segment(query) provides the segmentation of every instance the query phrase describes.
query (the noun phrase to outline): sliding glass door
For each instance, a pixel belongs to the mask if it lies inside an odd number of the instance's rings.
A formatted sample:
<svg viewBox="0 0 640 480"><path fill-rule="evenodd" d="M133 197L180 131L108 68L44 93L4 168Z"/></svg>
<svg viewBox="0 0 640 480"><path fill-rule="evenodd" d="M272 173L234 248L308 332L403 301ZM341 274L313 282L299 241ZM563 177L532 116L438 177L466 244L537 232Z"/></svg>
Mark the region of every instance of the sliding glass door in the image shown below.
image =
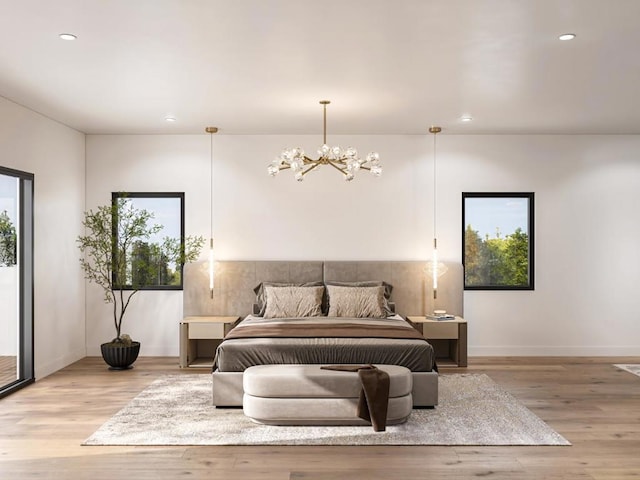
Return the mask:
<svg viewBox="0 0 640 480"><path fill-rule="evenodd" d="M34 381L33 352L33 174L0 167L0 397Z"/></svg>

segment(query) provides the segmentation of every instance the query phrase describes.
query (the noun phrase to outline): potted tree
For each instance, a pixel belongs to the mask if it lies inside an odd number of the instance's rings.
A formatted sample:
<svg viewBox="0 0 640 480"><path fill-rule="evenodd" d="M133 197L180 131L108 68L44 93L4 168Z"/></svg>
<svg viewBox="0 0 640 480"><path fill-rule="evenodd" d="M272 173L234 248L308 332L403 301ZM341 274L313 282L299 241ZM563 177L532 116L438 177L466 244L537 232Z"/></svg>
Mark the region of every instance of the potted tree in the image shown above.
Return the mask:
<svg viewBox="0 0 640 480"><path fill-rule="evenodd" d="M87 233L77 238L79 248L83 256L79 259L87 279L103 288L105 303L113 303L113 319L116 336L112 340L101 345L101 352L104 360L113 369L128 369L138 357L140 342L132 341L129 335L122 333L122 323L132 297L148 284L149 280L166 275L168 262L179 265L196 260L204 242L203 237L185 237L182 243L179 238L165 237L161 243L151 243L150 238L162 230L163 226L150 223L154 217L153 213L143 209L137 209L125 197L117 200L110 205L100 206L84 213L83 224Z"/></svg>

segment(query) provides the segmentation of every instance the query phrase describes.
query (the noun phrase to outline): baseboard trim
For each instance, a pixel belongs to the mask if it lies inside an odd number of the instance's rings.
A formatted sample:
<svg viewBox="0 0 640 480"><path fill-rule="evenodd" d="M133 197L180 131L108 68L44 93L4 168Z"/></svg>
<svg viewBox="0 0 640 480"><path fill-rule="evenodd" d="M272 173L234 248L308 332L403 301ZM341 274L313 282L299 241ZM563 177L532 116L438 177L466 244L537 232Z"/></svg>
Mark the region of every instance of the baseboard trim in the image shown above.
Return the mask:
<svg viewBox="0 0 640 480"><path fill-rule="evenodd" d="M34 368L36 381L41 379L85 357L86 355L86 349L78 350L57 358L52 361L41 364L38 360L36 353L36 355Z"/></svg>

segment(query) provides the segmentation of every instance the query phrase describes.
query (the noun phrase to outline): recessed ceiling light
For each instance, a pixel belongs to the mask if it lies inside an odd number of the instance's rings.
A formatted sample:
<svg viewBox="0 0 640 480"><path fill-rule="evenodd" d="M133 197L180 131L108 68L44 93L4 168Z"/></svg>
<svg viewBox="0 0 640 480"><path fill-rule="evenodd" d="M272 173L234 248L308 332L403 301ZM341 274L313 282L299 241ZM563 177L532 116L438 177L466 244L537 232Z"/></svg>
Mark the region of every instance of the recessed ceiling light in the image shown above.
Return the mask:
<svg viewBox="0 0 640 480"><path fill-rule="evenodd" d="M77 36L73 34L69 33L61 33L60 35L59 33L59 38L70 41L72 40L76 40L77 38Z"/></svg>
<svg viewBox="0 0 640 480"><path fill-rule="evenodd" d="M566 33L559 36L559 40L564 41L572 40L576 38L576 35L572 33Z"/></svg>
<svg viewBox="0 0 640 480"><path fill-rule="evenodd" d="M461 118L462 123L463 122L470 122L474 119L471 116L467 115L463 116Z"/></svg>
<svg viewBox="0 0 640 480"><path fill-rule="evenodd" d="M166 118L165 116L165 121L170 123L175 122L176 122L176 118L171 116L167 116Z"/></svg>

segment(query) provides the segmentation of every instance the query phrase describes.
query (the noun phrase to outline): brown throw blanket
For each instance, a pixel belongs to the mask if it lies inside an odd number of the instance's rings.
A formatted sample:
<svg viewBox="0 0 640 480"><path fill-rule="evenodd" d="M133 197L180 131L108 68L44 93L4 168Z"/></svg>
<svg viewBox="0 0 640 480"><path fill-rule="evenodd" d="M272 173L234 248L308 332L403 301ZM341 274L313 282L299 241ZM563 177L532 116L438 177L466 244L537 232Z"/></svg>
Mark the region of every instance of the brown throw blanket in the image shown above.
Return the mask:
<svg viewBox="0 0 640 480"><path fill-rule="evenodd" d="M321 366L321 369L353 372L357 372L362 385L362 389L360 393L356 414L360 418L371 423L375 432L385 431L387 415L389 395L390 379L388 374L374 366L370 365L335 365Z"/></svg>

